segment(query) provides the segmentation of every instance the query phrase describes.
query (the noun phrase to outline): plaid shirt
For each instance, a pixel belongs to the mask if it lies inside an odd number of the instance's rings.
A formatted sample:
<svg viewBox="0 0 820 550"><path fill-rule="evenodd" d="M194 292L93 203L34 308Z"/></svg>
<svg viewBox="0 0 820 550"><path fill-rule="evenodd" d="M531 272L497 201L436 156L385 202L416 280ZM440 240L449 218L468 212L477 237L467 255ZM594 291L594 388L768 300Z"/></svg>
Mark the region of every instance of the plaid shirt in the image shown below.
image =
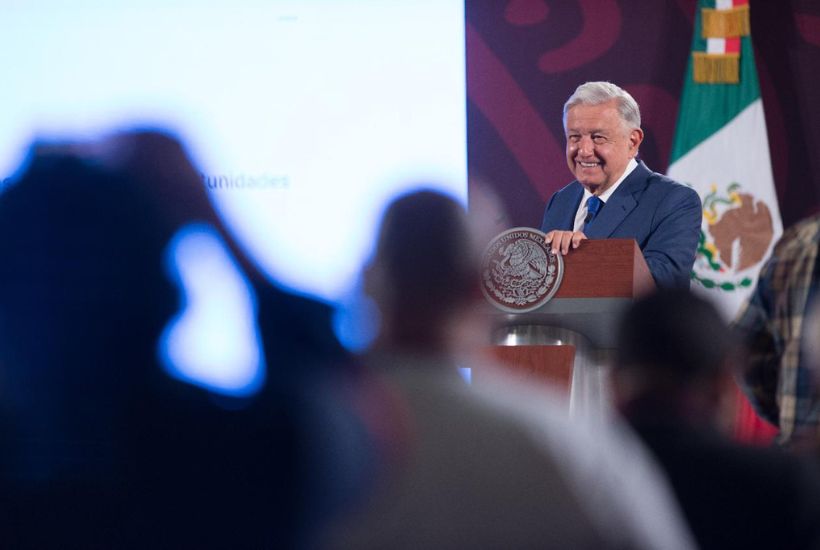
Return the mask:
<svg viewBox="0 0 820 550"><path fill-rule="evenodd" d="M818 263L818 249L820 245L820 216L814 216L798 223L787 230L775 246L772 256L761 272L757 287L734 323L746 341L750 355L745 366L744 379L746 392L759 414L780 428L779 442L784 445L807 430L818 430L820 422L817 394L813 389L808 366L802 361L802 335L805 316L820 286L820 267Z"/></svg>

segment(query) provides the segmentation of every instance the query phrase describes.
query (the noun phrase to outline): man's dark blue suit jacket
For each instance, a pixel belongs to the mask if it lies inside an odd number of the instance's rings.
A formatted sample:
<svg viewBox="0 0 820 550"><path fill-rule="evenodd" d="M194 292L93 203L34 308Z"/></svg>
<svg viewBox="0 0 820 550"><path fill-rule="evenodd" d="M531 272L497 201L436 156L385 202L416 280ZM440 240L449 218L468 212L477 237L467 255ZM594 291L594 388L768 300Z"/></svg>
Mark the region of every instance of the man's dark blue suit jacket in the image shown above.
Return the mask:
<svg viewBox="0 0 820 550"><path fill-rule="evenodd" d="M628 238L635 239L643 253L650 271L659 287L681 287L688 288L695 257L702 217L702 205L698 194L693 190L647 168L641 161L613 193L595 219L583 232L589 239ZM573 230L575 214L585 191L579 181L574 181L553 195L548 204L542 221L541 230L545 232L553 230Z"/></svg>

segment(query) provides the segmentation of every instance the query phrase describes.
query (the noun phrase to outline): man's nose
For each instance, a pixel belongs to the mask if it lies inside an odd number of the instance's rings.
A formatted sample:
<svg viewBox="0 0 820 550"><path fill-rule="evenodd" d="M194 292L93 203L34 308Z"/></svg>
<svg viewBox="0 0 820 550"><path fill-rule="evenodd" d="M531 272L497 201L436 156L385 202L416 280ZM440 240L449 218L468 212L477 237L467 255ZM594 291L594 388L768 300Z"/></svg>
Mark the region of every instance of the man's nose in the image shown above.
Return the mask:
<svg viewBox="0 0 820 550"><path fill-rule="evenodd" d="M594 147L594 143L590 136L582 136L578 144L578 150L579 154L584 155L589 155L593 154Z"/></svg>

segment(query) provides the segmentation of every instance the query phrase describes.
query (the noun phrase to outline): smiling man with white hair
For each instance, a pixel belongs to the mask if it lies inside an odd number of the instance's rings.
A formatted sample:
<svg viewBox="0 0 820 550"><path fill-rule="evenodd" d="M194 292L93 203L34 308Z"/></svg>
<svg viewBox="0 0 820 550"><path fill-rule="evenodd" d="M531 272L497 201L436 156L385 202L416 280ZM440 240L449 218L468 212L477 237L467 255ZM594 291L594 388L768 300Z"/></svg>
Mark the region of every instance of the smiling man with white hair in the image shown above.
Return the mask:
<svg viewBox="0 0 820 550"><path fill-rule="evenodd" d="M568 167L577 179L553 195L547 206L541 226L554 253L566 254L584 239L631 238L637 240L656 283L663 287L688 287L700 231L702 212L701 202L695 191L647 168L637 157L644 136L638 104L628 92L610 82L588 82L578 87L565 104L563 116Z"/></svg>

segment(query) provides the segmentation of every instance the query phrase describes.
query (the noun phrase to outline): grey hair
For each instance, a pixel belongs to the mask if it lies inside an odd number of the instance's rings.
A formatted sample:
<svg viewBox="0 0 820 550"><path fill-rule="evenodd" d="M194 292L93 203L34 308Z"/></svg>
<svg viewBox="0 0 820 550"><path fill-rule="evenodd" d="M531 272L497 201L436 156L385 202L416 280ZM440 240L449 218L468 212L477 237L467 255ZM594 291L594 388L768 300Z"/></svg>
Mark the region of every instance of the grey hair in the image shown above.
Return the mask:
<svg viewBox="0 0 820 550"><path fill-rule="evenodd" d="M567 112L573 107L580 104L587 105L597 105L614 100L621 118L629 129L641 129L641 119L639 107L636 101L627 91L612 83L604 81L587 82L577 87L575 91L564 104L563 113L563 122L566 129Z"/></svg>

